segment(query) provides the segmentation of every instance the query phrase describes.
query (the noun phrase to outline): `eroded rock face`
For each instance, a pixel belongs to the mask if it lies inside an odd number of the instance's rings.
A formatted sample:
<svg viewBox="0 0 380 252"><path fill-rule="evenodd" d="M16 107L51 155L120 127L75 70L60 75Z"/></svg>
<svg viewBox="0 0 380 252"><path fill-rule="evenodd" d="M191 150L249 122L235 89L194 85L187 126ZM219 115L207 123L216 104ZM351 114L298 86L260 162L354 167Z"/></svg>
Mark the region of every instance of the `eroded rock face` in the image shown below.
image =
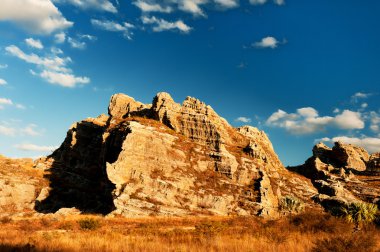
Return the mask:
<svg viewBox="0 0 380 252"><path fill-rule="evenodd" d="M362 171L366 170L366 164L369 160L369 156L368 152L364 149L360 147L349 144L344 144L340 142L336 142L333 148L332 149L332 154L336 161L338 165L342 166L343 167L350 168L355 170Z"/></svg>
<svg viewBox="0 0 380 252"><path fill-rule="evenodd" d="M48 197L38 203L37 210L55 212L61 208L75 207L84 212L99 212L105 214L120 214L124 216L213 214L220 215L259 215L273 217L278 215L280 198L287 195L294 195L312 206L311 197L317 192L309 181L293 175L284 168L265 133L253 127L246 126L236 129L231 126L209 106L195 98L187 97L181 105L175 102L168 93L159 93L154 97L152 105L145 105L126 95L118 94L111 97L108 116L102 115L97 118L89 118L73 125L68 132L65 140L59 149L54 152L50 158L53 162L49 171L51 184Z"/></svg>
<svg viewBox="0 0 380 252"><path fill-rule="evenodd" d="M314 197L316 201L324 206L328 211L334 207L338 207L344 204L348 204L352 202L363 201L374 203L378 203L380 199L380 187L378 183L380 179L377 172L379 165L379 154L372 154L370 157L367 151L360 147L348 144L337 142L331 149L322 143L317 144L313 149L313 156L308 159L303 165L296 167L290 167L289 169L297 172L311 179L314 185L318 190L319 194Z"/></svg>
<svg viewBox="0 0 380 252"><path fill-rule="evenodd" d="M47 183L43 177L43 172L34 170L33 167L33 159L10 159L0 155L0 216L17 215L29 214L33 212L36 197L40 194L43 187L47 185Z"/></svg>

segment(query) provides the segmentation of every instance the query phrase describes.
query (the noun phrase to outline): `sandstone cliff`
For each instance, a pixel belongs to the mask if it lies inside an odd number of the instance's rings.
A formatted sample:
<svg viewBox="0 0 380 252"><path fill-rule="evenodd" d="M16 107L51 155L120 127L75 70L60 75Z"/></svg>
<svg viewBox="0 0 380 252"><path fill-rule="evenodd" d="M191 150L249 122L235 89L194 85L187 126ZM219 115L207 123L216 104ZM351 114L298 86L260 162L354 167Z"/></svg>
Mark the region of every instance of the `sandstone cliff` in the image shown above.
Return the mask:
<svg viewBox="0 0 380 252"><path fill-rule="evenodd" d="M187 97L182 105L175 102L168 93L158 93L154 98L152 104L143 104L124 94L112 95L107 115L86 119L71 126L63 143L49 158L40 160L36 165L46 169L50 183L48 198L36 201L36 209L41 212L54 212L62 208L74 207L84 212L96 212L105 214L129 216L160 215L191 215L198 214L279 216L279 205L283 197L290 196L300 198L307 206L317 207L311 199L317 192L308 179L288 171L284 168L265 133L249 126L234 128L209 106L195 98Z"/></svg>

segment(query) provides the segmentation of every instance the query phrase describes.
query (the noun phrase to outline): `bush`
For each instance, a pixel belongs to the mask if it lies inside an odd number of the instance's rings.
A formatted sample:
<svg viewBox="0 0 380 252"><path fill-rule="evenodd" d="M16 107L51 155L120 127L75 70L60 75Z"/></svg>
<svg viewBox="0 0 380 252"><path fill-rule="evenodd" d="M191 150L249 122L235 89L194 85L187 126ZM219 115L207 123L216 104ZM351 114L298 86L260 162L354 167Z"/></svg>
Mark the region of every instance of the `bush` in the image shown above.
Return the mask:
<svg viewBox="0 0 380 252"><path fill-rule="evenodd" d="M299 213L303 211L304 209L304 203L299 199L293 196L287 195L280 200L280 210Z"/></svg>
<svg viewBox="0 0 380 252"><path fill-rule="evenodd" d="M92 218L86 218L79 220L78 223L80 227L80 229L85 230L95 230L99 228L100 227L100 223L99 220Z"/></svg>
<svg viewBox="0 0 380 252"><path fill-rule="evenodd" d="M377 212L378 210L377 206L375 204L360 202L356 202L345 206L341 208L341 214L343 218L347 221L356 225L365 224L371 223L371 222L375 221Z"/></svg>

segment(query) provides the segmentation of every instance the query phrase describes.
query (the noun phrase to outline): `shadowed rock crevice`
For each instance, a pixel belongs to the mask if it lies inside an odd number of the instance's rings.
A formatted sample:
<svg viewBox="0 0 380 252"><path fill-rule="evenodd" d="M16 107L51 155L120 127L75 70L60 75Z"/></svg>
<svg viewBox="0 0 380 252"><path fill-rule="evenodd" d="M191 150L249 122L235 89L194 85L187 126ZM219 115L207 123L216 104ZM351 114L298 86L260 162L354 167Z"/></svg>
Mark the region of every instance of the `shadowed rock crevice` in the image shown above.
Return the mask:
<svg viewBox="0 0 380 252"><path fill-rule="evenodd" d="M61 208L69 208L74 207L83 212L92 213L106 214L114 210L112 192L115 187L108 178L106 171L105 160L113 161L117 157L122 148L117 145L122 143L117 134L111 134L111 143L104 143L102 137L107 127L87 121L83 121L76 124L68 131L66 139L60 147L49 158L54 160L48 173L47 177L50 182L50 192L48 197L41 201L36 202L36 210L42 212L55 212ZM103 147L108 144L108 148Z"/></svg>

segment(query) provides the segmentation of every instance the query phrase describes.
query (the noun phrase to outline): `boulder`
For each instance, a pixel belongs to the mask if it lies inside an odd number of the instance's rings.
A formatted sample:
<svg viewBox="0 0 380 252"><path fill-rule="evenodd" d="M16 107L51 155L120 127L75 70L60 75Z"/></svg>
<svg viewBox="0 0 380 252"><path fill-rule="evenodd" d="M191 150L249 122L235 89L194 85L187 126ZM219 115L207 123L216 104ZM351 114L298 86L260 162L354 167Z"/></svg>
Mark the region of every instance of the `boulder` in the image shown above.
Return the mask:
<svg viewBox="0 0 380 252"><path fill-rule="evenodd" d="M364 148L356 146L349 144L344 144L340 142L336 142L333 148L332 149L332 154L336 162L339 166L353 169L358 171L362 171L366 170L366 164L369 160L369 154Z"/></svg>

